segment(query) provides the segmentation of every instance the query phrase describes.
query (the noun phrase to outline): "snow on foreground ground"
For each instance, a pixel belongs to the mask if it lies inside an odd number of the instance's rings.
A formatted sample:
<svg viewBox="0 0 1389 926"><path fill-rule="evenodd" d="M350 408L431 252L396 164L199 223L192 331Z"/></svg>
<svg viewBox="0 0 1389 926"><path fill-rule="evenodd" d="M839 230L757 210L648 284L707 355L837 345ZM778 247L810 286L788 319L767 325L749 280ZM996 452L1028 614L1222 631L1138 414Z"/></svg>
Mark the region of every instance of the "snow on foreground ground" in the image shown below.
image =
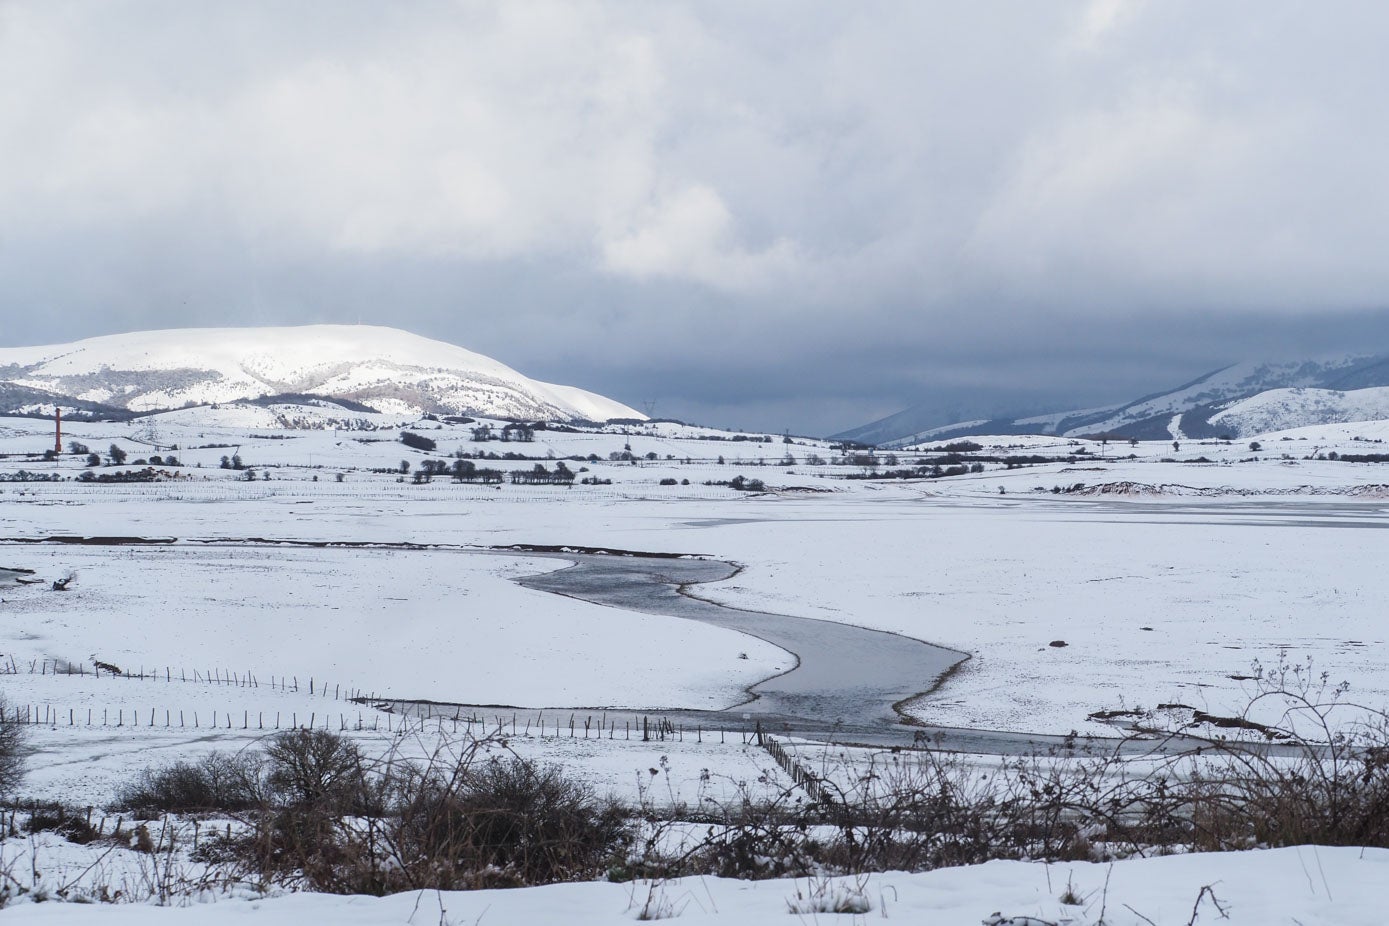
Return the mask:
<svg viewBox="0 0 1389 926"><path fill-rule="evenodd" d="M172 924L256 923L266 926L410 924L472 926L608 926L647 917L726 926L761 926L765 924L887 921L998 926L1173 926L1220 923L1230 926L1382 926L1389 903L1389 850L1336 847L1293 847L1284 849L1129 860L1106 865L1090 863L1035 863L1002 861L917 874L881 873L855 879L741 881L706 877L622 884L592 882L500 891L406 893L382 898L304 893L260 899L231 899L160 908L142 904L15 903L4 911L6 924ZM854 904L855 915L827 912L837 900ZM1068 889L1080 903L1061 903Z"/></svg>

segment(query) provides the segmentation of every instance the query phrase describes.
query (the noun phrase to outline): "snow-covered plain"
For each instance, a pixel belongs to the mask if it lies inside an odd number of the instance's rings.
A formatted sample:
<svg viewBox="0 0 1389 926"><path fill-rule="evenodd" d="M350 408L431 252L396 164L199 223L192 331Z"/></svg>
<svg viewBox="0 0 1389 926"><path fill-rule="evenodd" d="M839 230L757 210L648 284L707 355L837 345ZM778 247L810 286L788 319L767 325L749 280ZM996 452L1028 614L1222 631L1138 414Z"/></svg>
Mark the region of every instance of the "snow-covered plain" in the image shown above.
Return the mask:
<svg viewBox="0 0 1389 926"><path fill-rule="evenodd" d="M720 709L745 700L745 686L790 667L788 654L759 640L741 640L703 624L681 620L655 630L652 617L522 588L510 579L565 566L561 562L448 552L229 546L161 547L40 546L25 555L25 564L49 576L75 569L80 579L61 595L40 586L23 586L5 593L5 622L25 635L6 647L20 659L37 657L90 665L90 654L130 671L215 667L265 676L295 676L410 700L445 700L463 703ZM675 654L676 671L652 653L656 637ZM556 672L554 668L575 657L583 660L584 672Z"/></svg>
<svg viewBox="0 0 1389 926"><path fill-rule="evenodd" d="M256 742L271 711L390 745L400 719L337 697L348 689L386 696L550 708L729 707L750 683L789 666L790 655L744 635L668 618L616 611L515 586L514 576L563 567L564 561L481 549L512 544L564 545L705 555L740 563L738 576L690 592L726 604L891 630L972 654L960 670L906 711L933 724L1044 732L1112 732L1087 716L1095 710L1178 701L1218 713L1238 712L1249 695L1250 663L1287 657L1351 682L1350 697L1376 708L1389 703L1389 666L1381 612L1389 470L1325 458L1328 453L1376 453L1389 425L1369 421L1258 436L1259 443L1099 444L1055 438L978 438L992 453L1084 454L1076 461L917 480L859 480L871 467L842 461L824 441L764 442L665 422L597 433L538 432L532 444L472 443L471 428L384 417L286 430L279 419L226 406L214 415L191 409L130 424L69 424L67 436L102 454L115 442L134 458L174 452L181 462L167 481L129 485L77 484L85 454L38 460L52 433L43 420L0 420L0 473L56 473L69 481L0 484L0 565L32 569L41 582L0 591L0 655L16 672L0 676L0 693L51 721L34 727L31 795L100 804L120 779L153 761ZM1305 922L1358 923L1383 906L1383 852L1310 849L1223 856L1216 863L1167 858L1116 864L1105 922L1186 922L1202 886L1211 882L1238 922L1264 922L1273 911ZM567 735L513 734L518 752L566 764L629 800L645 769L671 767L678 801L699 792L705 768L726 782L757 781L767 757L709 733L655 744ZM1058 922L1063 869L1035 866L994 864L962 872L872 877L887 914L978 922L995 910ZM446 897L449 922L543 922L554 908L573 909L568 921L632 919L631 887L579 885L510 894ZM458 451L518 452L537 459L477 461L479 465L527 469L565 457L577 472L612 484L557 486L414 484L398 468ZM783 915L794 885L708 882L661 885L687 917L739 924ZM290 898L219 906L213 914L381 922L407 919L414 902ZM31 673L30 666L92 665L91 659L165 672L162 682ZM54 536L179 538L175 545L139 546L34 542ZM412 451L397 440L400 424L440 441L436 453ZM273 541L437 545L440 549L288 546ZM739 475L767 483L763 493L707 484ZM23 916L60 919L95 914L33 905ZM1105 870L1078 866L1087 892L1100 888ZM200 715L196 730L172 725L178 709ZM233 453L261 479L219 467ZM66 593L47 587L72 569L78 575ZM81 723L86 710L108 712L104 723ZM1084 908L1074 922L1095 922L1099 911Z"/></svg>
<svg viewBox="0 0 1389 926"><path fill-rule="evenodd" d="M1389 536L1379 529L1388 495L1381 466L1305 458L1333 451L1373 452L1387 427L1380 422L1264 436L1260 452L1241 444L1088 445L1057 439L998 438L1001 453L1089 452L1079 461L912 481L844 480L862 467L805 465L808 456L835 457L826 445L701 440L719 432L664 424L617 434L539 432L534 444L471 443L469 428L430 428L441 453L514 450L536 457L585 457L569 466L612 485L549 486L420 484L386 470L428 457L393 440L396 432L248 431L175 418L157 423L161 446L179 445L179 480L126 486L28 482L0 488L0 527L10 539L73 535L462 545L557 544L708 555L743 565L737 577L692 591L730 605L840 621L902 633L973 655L944 688L908 709L933 724L1052 732L1104 732L1086 716L1100 709L1178 701L1216 712L1239 710L1252 660L1273 661L1282 649L1352 683L1352 695L1377 707L1389 701L1379 574ZM563 566L554 560L485 557L464 552L210 547L174 547L15 546L9 564L81 576L65 596L33 588L6 595L0 613L43 612L41 624L6 619L2 650L19 658L81 660L94 653L116 664L233 666L262 675L311 675L394 696L545 706L728 706L746 685L789 664L786 655L746 636L680 621L619 612L518 588L508 578ZM145 454L148 425L74 425L69 436L102 450L113 441ZM8 419L0 452L42 447L44 422ZM707 483L739 475L763 479L774 491L750 494ZM231 450L269 481L217 466ZM81 457L65 457L55 471L70 476L83 472ZM478 463L529 470L532 460ZM608 460L628 446L636 460Z"/></svg>

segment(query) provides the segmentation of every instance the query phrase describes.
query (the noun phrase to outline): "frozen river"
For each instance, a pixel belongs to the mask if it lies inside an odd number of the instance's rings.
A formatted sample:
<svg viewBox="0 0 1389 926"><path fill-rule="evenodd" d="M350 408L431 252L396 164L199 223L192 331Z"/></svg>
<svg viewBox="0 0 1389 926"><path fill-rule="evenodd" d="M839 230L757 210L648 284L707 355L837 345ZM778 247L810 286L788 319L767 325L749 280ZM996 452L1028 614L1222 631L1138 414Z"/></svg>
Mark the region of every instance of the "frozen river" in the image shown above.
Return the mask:
<svg viewBox="0 0 1389 926"><path fill-rule="evenodd" d="M752 685L748 701L729 709L732 713L813 719L819 725L895 725L903 720L893 706L931 690L946 673L969 656L908 637L842 623L731 608L705 601L690 593L690 585L721 581L737 574L735 565L710 560L603 556L565 556L578 561L568 568L518 580L527 587L579 598L590 602L667 617L693 620L748 634L785 649L797 657L797 665L787 672ZM661 635L653 629L653 648Z"/></svg>

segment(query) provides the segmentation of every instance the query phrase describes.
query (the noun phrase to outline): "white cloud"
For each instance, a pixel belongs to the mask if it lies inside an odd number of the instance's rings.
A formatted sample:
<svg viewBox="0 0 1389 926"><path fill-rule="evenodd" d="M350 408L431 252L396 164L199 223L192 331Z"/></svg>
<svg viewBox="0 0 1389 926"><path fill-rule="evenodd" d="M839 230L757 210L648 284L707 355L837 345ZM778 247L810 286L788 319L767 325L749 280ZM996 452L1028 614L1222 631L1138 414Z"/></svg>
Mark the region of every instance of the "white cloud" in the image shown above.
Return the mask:
<svg viewBox="0 0 1389 926"><path fill-rule="evenodd" d="M736 244L735 220L719 194L710 188L696 184L662 198L639 219L639 225L629 233L602 243L606 269L638 278L666 276L688 279L720 288L745 289L783 280L797 266L794 245L781 239L759 251L751 251Z"/></svg>
<svg viewBox="0 0 1389 926"><path fill-rule="evenodd" d="M1072 40L1080 48L1086 50L1094 50L1101 46L1110 34L1140 13L1145 0L1090 0L1085 6Z"/></svg>
<svg viewBox="0 0 1389 926"><path fill-rule="evenodd" d="M544 2L493 6L461 4L457 14L391 21L377 37L304 34L303 55L260 55L258 34L249 49L214 45L212 86L197 95L150 95L131 73L104 74L85 66L85 42L109 39L101 29L64 31L83 9L29 4L11 9L0 43L0 81L32 90L0 96L0 128L28 145L0 152L0 204L9 215L31 215L57 232L70 223L101 227L128 226L131 220L180 223L196 208L223 208L265 248L488 259L578 256L605 270L742 285L792 253L779 243L758 254L736 248L738 219L711 192L708 178L666 156L690 88L671 88L665 69L680 47L699 42L699 24L675 12L639 13L617 4ZM195 42L199 18L186 7L164 25ZM636 221L649 222L626 241L612 241L612 229L630 230ZM284 28L318 30L322 22L290 20Z"/></svg>

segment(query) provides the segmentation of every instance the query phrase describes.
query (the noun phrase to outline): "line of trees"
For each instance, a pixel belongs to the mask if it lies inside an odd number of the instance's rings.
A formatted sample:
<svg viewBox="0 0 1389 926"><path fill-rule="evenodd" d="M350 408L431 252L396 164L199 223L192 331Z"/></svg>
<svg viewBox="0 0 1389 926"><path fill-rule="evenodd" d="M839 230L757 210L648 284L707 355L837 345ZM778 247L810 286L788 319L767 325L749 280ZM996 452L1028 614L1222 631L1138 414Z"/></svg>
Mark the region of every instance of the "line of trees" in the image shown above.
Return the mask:
<svg viewBox="0 0 1389 926"><path fill-rule="evenodd" d="M453 480L462 483L499 484L503 481L503 472L499 469L478 467L470 460L459 459L454 461L450 469Z"/></svg>
<svg viewBox="0 0 1389 926"><path fill-rule="evenodd" d="M506 480L507 474L500 469L480 467L470 459L454 459L451 464L443 460L427 459L417 464L412 481L417 484L430 483L434 477L450 476L457 483L482 484L500 484ZM553 470L538 462L531 470L516 470L509 472L510 483L518 485L556 485L571 486L577 475L562 461L557 461ZM399 471L403 474L408 470L408 465L403 461Z"/></svg>
<svg viewBox="0 0 1389 926"><path fill-rule="evenodd" d="M437 446L435 441L413 432L407 431L402 431L399 438L402 443L411 448L433 453Z"/></svg>
<svg viewBox="0 0 1389 926"><path fill-rule="evenodd" d="M535 426L519 423L511 423L498 430L494 430L491 425L482 425L472 428L472 442L485 442L495 440L499 440L503 442L532 442L534 438Z"/></svg>
<svg viewBox="0 0 1389 926"><path fill-rule="evenodd" d="M529 485L558 485L571 486L576 476L562 461L558 461L554 470L549 470L542 464L537 463L531 471L515 470L511 472L511 480L512 484Z"/></svg>

